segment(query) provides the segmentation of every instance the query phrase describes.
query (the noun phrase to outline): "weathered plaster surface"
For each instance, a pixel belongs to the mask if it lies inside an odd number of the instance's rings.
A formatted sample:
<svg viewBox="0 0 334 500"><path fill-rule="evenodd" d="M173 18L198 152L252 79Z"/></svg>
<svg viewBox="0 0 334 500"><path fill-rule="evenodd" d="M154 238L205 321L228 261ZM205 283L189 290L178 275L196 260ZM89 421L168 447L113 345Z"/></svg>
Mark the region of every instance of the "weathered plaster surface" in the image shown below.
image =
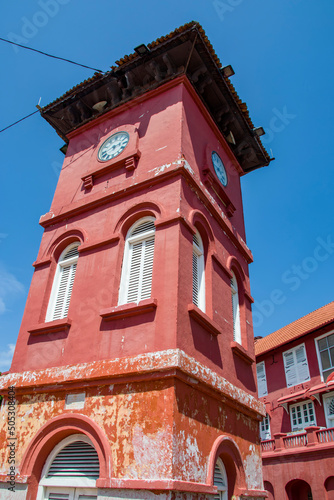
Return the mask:
<svg viewBox="0 0 334 500"><path fill-rule="evenodd" d="M8 485L5 483L0 483L0 496L1 500L24 500L26 499L27 489L26 485L16 484L15 487L15 491L9 491L8 489Z"/></svg>
<svg viewBox="0 0 334 500"><path fill-rule="evenodd" d="M243 390L236 387L225 378L221 376L178 349L173 349L164 351L149 353L131 357L85 363L69 366L56 367L37 371L31 371L20 373L10 373L0 378L0 391L13 384L17 389L69 382L108 378L136 373L145 373L178 368L188 375L209 386L220 393L265 417L265 406L252 396Z"/></svg>
<svg viewBox="0 0 334 500"><path fill-rule="evenodd" d="M30 395L24 394L18 397L18 403L16 407L16 460L19 465L28 446L41 427L50 420L59 415L69 413L83 414L94 420L104 432L110 442L115 477L134 479L153 479L171 477L172 471L172 416L174 392L168 381L161 382L156 381L151 383L131 384L118 384L116 389L112 386L86 389L86 396L84 408L79 411L64 411L66 392L58 391L54 394L43 393ZM6 474L8 470L7 462L8 452L6 431L7 427L7 406L3 406L1 417L1 426L0 435L1 439L0 458L1 467L0 474Z"/></svg>
<svg viewBox="0 0 334 500"><path fill-rule="evenodd" d="M132 443L136 468L137 469L132 471L132 477L138 477L138 473L143 478L149 478L151 479L170 476L170 453L172 440L170 430L162 430L153 434L145 434L140 426L136 425L133 431Z"/></svg>
<svg viewBox="0 0 334 500"><path fill-rule="evenodd" d="M188 481L204 483L206 478L207 461L203 456L203 452L199 448L197 440L202 438L202 436L195 437L193 434L184 430L179 430L175 432L173 441L174 451L173 455L175 467L175 472L176 478ZM182 469L180 471L180 465Z"/></svg>
<svg viewBox="0 0 334 500"><path fill-rule="evenodd" d="M259 448L253 445L249 445L249 453L244 460L244 467L247 484L249 489L263 489L262 474L262 461Z"/></svg>
<svg viewBox="0 0 334 500"><path fill-rule="evenodd" d="M111 500L213 500L213 496L201 494L181 492L165 492L132 490L114 490L100 490L98 494L98 500L102 500L106 499Z"/></svg>

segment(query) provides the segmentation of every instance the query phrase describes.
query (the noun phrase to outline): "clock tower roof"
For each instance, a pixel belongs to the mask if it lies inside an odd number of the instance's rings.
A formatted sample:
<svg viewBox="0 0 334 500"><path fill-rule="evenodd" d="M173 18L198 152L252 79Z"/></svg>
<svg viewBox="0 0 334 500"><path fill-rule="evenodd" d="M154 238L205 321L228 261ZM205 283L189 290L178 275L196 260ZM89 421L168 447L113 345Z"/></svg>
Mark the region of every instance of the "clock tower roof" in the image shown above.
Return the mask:
<svg viewBox="0 0 334 500"><path fill-rule="evenodd" d="M195 90L208 110L220 131L229 142L232 150L245 173L269 164L271 159L254 131L254 126L248 112L247 105L241 101L228 77L224 73L220 61L200 24L193 21L143 47L142 54L134 53L123 57L107 73L96 73L90 78L76 86L48 105L41 109L41 114L67 143L69 134L97 117L182 75L186 75Z"/></svg>

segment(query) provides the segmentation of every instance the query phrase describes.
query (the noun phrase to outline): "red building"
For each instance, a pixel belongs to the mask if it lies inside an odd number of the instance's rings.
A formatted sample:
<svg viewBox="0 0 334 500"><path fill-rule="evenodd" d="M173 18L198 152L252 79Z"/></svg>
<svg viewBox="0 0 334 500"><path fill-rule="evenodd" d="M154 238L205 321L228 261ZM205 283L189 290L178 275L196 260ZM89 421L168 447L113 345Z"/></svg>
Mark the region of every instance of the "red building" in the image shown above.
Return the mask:
<svg viewBox="0 0 334 500"><path fill-rule="evenodd" d="M259 396L266 406L267 415L260 426L264 482L265 487L270 493L269 498L298 500L317 499L334 500L334 301L277 331L257 341L255 345Z"/></svg>
<svg viewBox="0 0 334 500"><path fill-rule="evenodd" d="M138 46L133 54L122 59L107 74L96 74L41 110L41 114L67 143L67 151L50 211L39 219L44 230L11 369L0 381L4 398L0 433L1 499L53 500L132 499L194 499L220 498L260 499L264 497L258 427L266 411L257 398L255 363L248 265L253 259L246 243L239 177L270 162L249 117L247 107L239 99L228 77L233 72L230 67L223 68L202 28L193 22L147 46ZM8 461L14 452L16 458L10 470Z"/></svg>

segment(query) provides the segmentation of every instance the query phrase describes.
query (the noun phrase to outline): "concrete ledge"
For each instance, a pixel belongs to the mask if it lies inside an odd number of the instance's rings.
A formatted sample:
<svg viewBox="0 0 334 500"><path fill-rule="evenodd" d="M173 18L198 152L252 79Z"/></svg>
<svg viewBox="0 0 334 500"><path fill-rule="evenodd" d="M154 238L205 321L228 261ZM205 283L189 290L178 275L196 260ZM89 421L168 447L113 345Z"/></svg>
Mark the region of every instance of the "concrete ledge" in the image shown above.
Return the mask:
<svg viewBox="0 0 334 500"><path fill-rule="evenodd" d="M68 387L81 381L94 381L98 383L104 383L116 379L121 382L124 377L135 375L156 374L158 371L161 375L168 370L177 369L187 375L237 404L241 405L258 414L259 419L265 415L265 405L253 396L242 389L235 386L225 378L202 364L179 349L166 350L129 357L98 361L67 366L61 366L40 370L28 371L20 373L8 373L0 378L0 391L12 386L18 390L26 392L40 390L46 390L51 386L56 386L60 389L62 384Z"/></svg>

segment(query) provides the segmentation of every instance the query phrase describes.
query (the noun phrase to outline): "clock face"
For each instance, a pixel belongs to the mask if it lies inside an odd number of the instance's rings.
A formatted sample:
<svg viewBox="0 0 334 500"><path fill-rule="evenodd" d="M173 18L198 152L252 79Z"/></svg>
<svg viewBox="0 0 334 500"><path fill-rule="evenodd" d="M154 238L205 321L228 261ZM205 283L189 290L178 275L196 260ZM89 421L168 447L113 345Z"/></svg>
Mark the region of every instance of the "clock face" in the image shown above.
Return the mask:
<svg viewBox="0 0 334 500"><path fill-rule="evenodd" d="M129 141L129 135L126 131L122 131L116 133L112 135L107 139L104 142L100 147L98 153L98 159L101 161L107 161L116 157L124 150L127 145Z"/></svg>
<svg viewBox="0 0 334 500"><path fill-rule="evenodd" d="M224 187L226 187L228 182L226 170L222 161L219 155L214 151L213 151L211 155L212 159L212 163L214 167L217 176L220 181Z"/></svg>

